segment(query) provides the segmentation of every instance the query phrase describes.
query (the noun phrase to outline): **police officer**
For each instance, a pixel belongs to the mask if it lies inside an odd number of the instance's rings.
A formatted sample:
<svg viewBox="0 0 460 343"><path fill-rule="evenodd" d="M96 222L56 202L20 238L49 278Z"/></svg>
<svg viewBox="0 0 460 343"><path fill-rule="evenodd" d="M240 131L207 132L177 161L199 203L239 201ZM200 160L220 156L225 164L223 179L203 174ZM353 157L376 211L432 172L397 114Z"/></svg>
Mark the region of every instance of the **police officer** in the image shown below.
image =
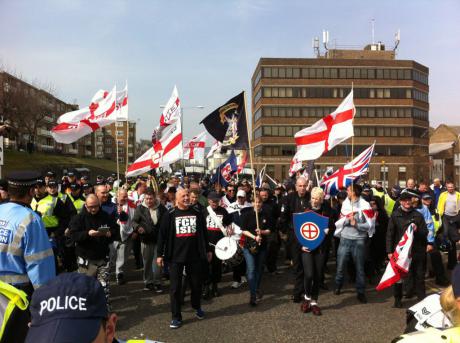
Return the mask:
<svg viewBox="0 0 460 343"><path fill-rule="evenodd" d="M43 221L47 232L51 241L55 255L57 264L57 270L60 270L64 264L64 231L68 226L70 213L66 209L66 207L60 198L59 195L56 181L50 180L44 192L43 191L42 181L40 179L36 195L32 202L32 209L41 215Z"/></svg>
<svg viewBox="0 0 460 343"><path fill-rule="evenodd" d="M0 281L8 283L24 291L31 296L33 288L37 288L55 277L55 265L53 252L42 220L30 207L39 173L29 171L11 172L8 178L8 184L10 196L10 202L0 204Z"/></svg>
<svg viewBox="0 0 460 343"><path fill-rule="evenodd" d="M85 199L84 198L81 194L81 187L79 184L75 183L70 185L71 192L72 193L68 194L68 198L73 207L77 214L80 213L85 203Z"/></svg>
<svg viewBox="0 0 460 343"><path fill-rule="evenodd" d="M435 283L440 286L445 287L449 285L444 266L442 260L441 254L435 243L433 249L429 254L431 261L432 269L435 276ZM434 233L435 237L438 232L441 225L441 219L438 212L436 208L432 206L433 202L433 196L429 193L424 193L422 196L422 203L429 209L434 227Z"/></svg>

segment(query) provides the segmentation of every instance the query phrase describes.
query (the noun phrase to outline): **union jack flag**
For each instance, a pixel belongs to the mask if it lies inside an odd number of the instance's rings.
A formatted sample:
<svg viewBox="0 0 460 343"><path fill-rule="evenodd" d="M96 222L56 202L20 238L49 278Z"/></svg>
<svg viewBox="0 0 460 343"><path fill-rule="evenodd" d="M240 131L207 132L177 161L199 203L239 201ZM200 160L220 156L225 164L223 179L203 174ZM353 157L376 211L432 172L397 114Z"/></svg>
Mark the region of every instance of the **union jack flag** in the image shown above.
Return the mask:
<svg viewBox="0 0 460 343"><path fill-rule="evenodd" d="M324 177L320 183L320 185L323 189L326 194L334 195L338 193L339 189L348 187L352 182L367 172L369 168L369 164L373 154L374 150L375 143L366 149L354 159L341 168L337 170L328 176Z"/></svg>

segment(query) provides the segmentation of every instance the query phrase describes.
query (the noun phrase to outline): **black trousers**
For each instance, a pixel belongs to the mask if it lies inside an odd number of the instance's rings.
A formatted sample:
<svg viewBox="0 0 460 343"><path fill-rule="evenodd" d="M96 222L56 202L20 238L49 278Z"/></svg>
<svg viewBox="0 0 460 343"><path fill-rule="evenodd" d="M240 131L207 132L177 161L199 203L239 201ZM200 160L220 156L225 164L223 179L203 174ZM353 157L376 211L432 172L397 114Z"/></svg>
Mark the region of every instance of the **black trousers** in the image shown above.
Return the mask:
<svg viewBox="0 0 460 343"><path fill-rule="evenodd" d="M209 284L216 284L220 282L222 277L222 260L221 260L213 253L211 261L208 267L208 271L206 283Z"/></svg>
<svg viewBox="0 0 460 343"><path fill-rule="evenodd" d="M436 247L431 253L430 251L431 264L435 278L436 282L442 282L447 280L447 278L444 266L442 261L442 257L440 252Z"/></svg>
<svg viewBox="0 0 460 343"><path fill-rule="evenodd" d="M449 222L455 218L456 217L452 216L444 215L442 219L442 225L443 235L448 238L451 244L451 247L448 252L448 259L447 268L450 270L454 269L457 264L457 251L455 237L452 237L453 232L457 231L456 224L452 224Z"/></svg>
<svg viewBox="0 0 460 343"><path fill-rule="evenodd" d="M132 246L133 252L135 259L136 267L141 267L143 264L142 256L141 251L141 242L139 237L138 236L136 240L135 238L132 242Z"/></svg>
<svg viewBox="0 0 460 343"><path fill-rule="evenodd" d="M288 241L287 241L293 263L293 271L295 276L293 294L294 298L300 297L304 292L304 272L303 268L302 259L301 247L296 238L293 230L289 231Z"/></svg>
<svg viewBox="0 0 460 343"><path fill-rule="evenodd" d="M271 233L268 237L267 244L267 254L265 262L268 271L270 272L274 272L278 269L276 265L280 248L280 243L279 236L277 231Z"/></svg>
<svg viewBox="0 0 460 343"><path fill-rule="evenodd" d="M246 262L244 258L241 263L239 265L232 268L233 272L233 273L232 277L233 281L240 283L241 281L242 275L243 277L246 273Z"/></svg>
<svg viewBox="0 0 460 343"><path fill-rule="evenodd" d="M310 298L314 300L318 300L319 291L319 287L322 280L324 262L325 254L318 249L317 249L312 252L302 252L301 256L303 268L304 280L304 285L305 295Z"/></svg>
<svg viewBox="0 0 460 343"><path fill-rule="evenodd" d="M412 261L409 269L409 273L407 277L403 282L406 294L416 294L418 300L424 299L426 295L425 288L425 281L426 259L426 253L415 253L412 257ZM403 296L399 292L397 295L395 292L395 298L399 298Z"/></svg>
<svg viewBox="0 0 460 343"><path fill-rule="evenodd" d="M184 268L187 274L190 278L191 296L191 302L192 308L197 309L201 308L202 270L201 272L202 262L198 260L193 262L185 263L169 262L170 286L170 302L172 317L173 320L182 320L181 310L182 290L182 279Z"/></svg>

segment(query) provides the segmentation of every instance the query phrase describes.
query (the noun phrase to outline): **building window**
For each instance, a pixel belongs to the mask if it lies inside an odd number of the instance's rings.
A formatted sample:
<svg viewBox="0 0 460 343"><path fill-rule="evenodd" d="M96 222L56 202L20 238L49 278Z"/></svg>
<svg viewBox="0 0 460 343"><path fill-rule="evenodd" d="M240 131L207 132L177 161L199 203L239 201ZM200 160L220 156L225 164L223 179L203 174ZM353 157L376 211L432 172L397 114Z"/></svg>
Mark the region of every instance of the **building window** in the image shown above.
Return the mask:
<svg viewBox="0 0 460 343"><path fill-rule="evenodd" d="M123 127L124 125L124 123L119 121L116 122L116 127Z"/></svg>

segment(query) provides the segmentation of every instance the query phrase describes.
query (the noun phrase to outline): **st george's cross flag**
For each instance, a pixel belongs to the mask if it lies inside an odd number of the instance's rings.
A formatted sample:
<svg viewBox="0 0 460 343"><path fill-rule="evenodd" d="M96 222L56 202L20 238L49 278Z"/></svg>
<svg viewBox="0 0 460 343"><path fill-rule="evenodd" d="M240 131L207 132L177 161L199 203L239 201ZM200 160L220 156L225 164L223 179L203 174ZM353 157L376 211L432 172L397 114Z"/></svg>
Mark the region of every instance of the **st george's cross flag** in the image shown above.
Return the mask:
<svg viewBox="0 0 460 343"><path fill-rule="evenodd" d="M126 84L125 88L122 90L117 92L116 99L116 101L117 121L128 121L128 85Z"/></svg>
<svg viewBox="0 0 460 343"><path fill-rule="evenodd" d="M188 159L203 160L204 158L204 153L206 141L207 135L206 137L206 132L203 132L198 135L194 137L188 142L184 145L184 159Z"/></svg>
<svg viewBox="0 0 460 343"><path fill-rule="evenodd" d="M221 147L222 147L222 143L216 140L211 147L211 148L206 157L207 158L209 158L213 156L215 152L220 151Z"/></svg>
<svg viewBox="0 0 460 343"><path fill-rule="evenodd" d="M165 167L181 159L183 155L183 151L181 127L181 123L179 119L173 124L169 125L162 130L161 137L157 140L152 148L151 148L129 166L126 176L129 177L140 175L156 168Z"/></svg>
<svg viewBox="0 0 460 343"><path fill-rule="evenodd" d="M181 105L176 85L174 87L171 96L166 104L160 117L160 127L164 127L168 125L172 124L179 120L181 116Z"/></svg>
<svg viewBox="0 0 460 343"><path fill-rule="evenodd" d="M117 96L116 87L114 87L110 93L102 90L98 91L93 98L89 107L85 107L80 110L69 112L62 115L57 120L58 124L52 128L51 133L56 142L61 143L70 144L102 127L112 124L117 120L116 102Z"/></svg>
<svg viewBox="0 0 460 343"><path fill-rule="evenodd" d="M294 156L290 164L289 175L291 177L293 177L298 171L302 169L302 160L299 159L298 151Z"/></svg>
<svg viewBox="0 0 460 343"><path fill-rule="evenodd" d="M418 229L414 223L411 223L406 230L403 236L396 247L395 252L393 253L380 282L376 288L376 290L380 291L391 286L403 278L408 274L411 262L412 261L411 250L414 238L414 232Z"/></svg>
<svg viewBox="0 0 460 343"><path fill-rule="evenodd" d="M329 114L312 125L298 132L294 135L297 148L297 158L302 161L307 160L314 160L320 157L323 153L327 152L340 143L353 136L353 118L355 113L355 109L353 101L353 89L347 97L346 97L334 112Z"/></svg>
<svg viewBox="0 0 460 343"><path fill-rule="evenodd" d="M237 170L236 174L241 174L244 168L247 163L248 158L248 154L246 150L243 150L239 156L238 154L237 161Z"/></svg>
<svg viewBox="0 0 460 343"><path fill-rule="evenodd" d="M329 175L323 177L320 183L320 187L323 188L324 192L333 196L337 194L341 188L346 188L350 185L356 180L360 177L368 172L369 168L370 161L373 155L375 143L374 143L355 158L344 166Z"/></svg>

